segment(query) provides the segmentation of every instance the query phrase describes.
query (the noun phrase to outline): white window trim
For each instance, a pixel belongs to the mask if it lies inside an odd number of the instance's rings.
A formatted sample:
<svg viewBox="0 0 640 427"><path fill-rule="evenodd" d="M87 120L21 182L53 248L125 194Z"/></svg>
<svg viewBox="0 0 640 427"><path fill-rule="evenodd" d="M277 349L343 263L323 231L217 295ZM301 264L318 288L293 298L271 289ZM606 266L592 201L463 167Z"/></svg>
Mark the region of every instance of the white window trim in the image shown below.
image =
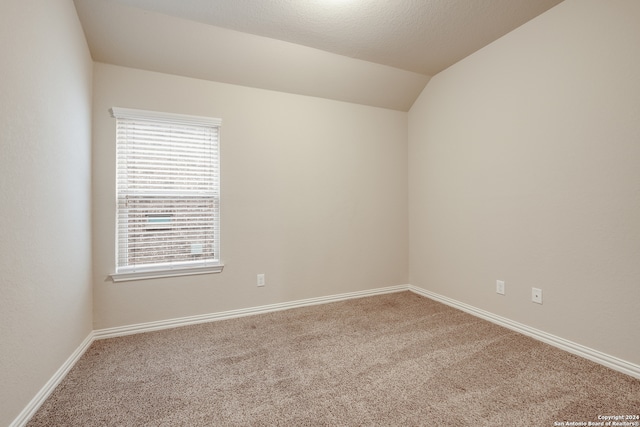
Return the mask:
<svg viewBox="0 0 640 427"><path fill-rule="evenodd" d="M173 277L195 275L222 273L225 264L212 264L214 265L203 267L192 267L194 266L180 268L160 269L155 269L147 271L126 272L118 273L114 273L109 276L114 283L139 280Z"/></svg>
<svg viewBox="0 0 640 427"><path fill-rule="evenodd" d="M210 126L221 126L222 120L218 118L214 118L199 116L195 116L171 113L141 110L116 107L114 107L109 110L113 118L121 118L142 119L156 121L171 121L177 123Z"/></svg>
<svg viewBox="0 0 640 427"><path fill-rule="evenodd" d="M191 263L182 267L179 263L174 263L166 268L157 265L152 267L145 268L135 267L127 268L129 267L120 268L121 272L113 273L108 276L114 283L141 280L196 275L222 273L224 265L220 259L218 262L204 261L200 266L195 266ZM176 123L221 127L222 119L209 117L185 115L180 114L113 107L109 111L113 118L121 118L142 119L154 121L170 121Z"/></svg>

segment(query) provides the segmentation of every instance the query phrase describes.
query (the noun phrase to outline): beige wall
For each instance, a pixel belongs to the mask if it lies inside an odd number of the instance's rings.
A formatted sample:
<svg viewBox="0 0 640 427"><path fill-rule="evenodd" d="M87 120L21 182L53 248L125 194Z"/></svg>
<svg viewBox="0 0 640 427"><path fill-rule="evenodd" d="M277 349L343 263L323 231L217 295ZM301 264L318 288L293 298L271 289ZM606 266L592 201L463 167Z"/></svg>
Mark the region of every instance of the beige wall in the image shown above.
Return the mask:
<svg viewBox="0 0 640 427"><path fill-rule="evenodd" d="M90 217L90 143L92 63L72 0L3 0L0 4L0 148L0 425L5 426L12 422L92 330Z"/></svg>
<svg viewBox="0 0 640 427"><path fill-rule="evenodd" d="M10 0L0 3L0 92L0 200L0 385L0 426L11 422L91 331L92 308L95 329L194 315L409 283L639 364L640 285L640 61L636 50L640 43L640 3L634 0L569 0L433 78L409 113L141 71L97 63L93 75L93 155L90 146L92 63L71 1ZM106 110L113 106L222 117L222 257L227 267L219 274L113 284L106 278L114 269L114 123ZM530 303L532 285L544 289L544 305ZM507 282L507 295L495 294L495 279ZM267 287L256 288L256 273L267 274Z"/></svg>
<svg viewBox="0 0 640 427"><path fill-rule="evenodd" d="M96 329L202 314L402 284L408 280L407 193L407 113L309 97L248 88L96 63L94 77L93 226L94 248L94 325ZM222 258L226 269L220 274L161 279L114 284L106 278L115 268L114 228L115 208L115 124L107 110L113 106L217 117L223 120L221 139L222 197ZM266 273L265 288L256 287L257 273Z"/></svg>
<svg viewBox="0 0 640 427"><path fill-rule="evenodd" d="M434 77L409 112L410 283L426 289L621 358L640 364L640 281L640 55L640 2L633 0L568 0ZM531 287L543 288L544 305L530 302ZM506 280L506 296L495 294L495 279Z"/></svg>

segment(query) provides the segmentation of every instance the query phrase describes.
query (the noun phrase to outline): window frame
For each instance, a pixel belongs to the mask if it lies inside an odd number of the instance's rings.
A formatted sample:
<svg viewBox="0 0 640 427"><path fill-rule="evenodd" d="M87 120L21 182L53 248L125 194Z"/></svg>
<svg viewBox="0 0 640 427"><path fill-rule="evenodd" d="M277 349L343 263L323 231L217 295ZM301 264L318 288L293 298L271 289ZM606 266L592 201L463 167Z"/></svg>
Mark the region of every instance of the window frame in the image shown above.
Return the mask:
<svg viewBox="0 0 640 427"><path fill-rule="evenodd" d="M110 275L111 279L116 282L191 275L218 273L222 272L224 265L220 256L220 166L219 162L220 152L220 130L222 123L222 119L126 108L114 107L109 110L111 117L116 118L116 129L120 120L137 120L161 123L165 125L177 125L216 128L217 136L214 149L217 156L212 165L217 176L217 185L214 189L214 195L211 200L217 208L213 216L214 221L212 241L215 258L196 261L176 261L160 263L152 263L143 265L125 266L120 265L119 253L121 249L118 242L121 237L121 230L117 219L120 211L120 207L117 170L120 160L116 154L116 187L115 196L116 200L115 259L115 272ZM116 135L116 147L120 144ZM176 197L182 197L190 195L186 193Z"/></svg>

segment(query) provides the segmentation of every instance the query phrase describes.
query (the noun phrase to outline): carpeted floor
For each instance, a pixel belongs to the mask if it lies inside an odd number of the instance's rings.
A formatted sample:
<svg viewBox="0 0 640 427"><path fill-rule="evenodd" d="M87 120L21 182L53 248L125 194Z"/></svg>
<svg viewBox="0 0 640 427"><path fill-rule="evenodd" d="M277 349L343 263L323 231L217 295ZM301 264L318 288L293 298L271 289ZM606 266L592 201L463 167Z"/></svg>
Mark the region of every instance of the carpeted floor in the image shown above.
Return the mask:
<svg viewBox="0 0 640 427"><path fill-rule="evenodd" d="M635 415L640 413L640 381L410 292L402 292L105 340L96 340L27 425L33 426L556 426L563 422L597 422L599 415Z"/></svg>

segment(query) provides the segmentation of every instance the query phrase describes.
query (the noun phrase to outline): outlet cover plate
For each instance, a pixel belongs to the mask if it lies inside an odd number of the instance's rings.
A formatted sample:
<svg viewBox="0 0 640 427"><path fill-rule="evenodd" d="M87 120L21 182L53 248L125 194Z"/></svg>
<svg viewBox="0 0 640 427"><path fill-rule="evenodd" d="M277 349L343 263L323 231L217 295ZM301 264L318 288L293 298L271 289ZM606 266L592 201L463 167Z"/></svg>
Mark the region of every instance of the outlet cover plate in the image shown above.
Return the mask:
<svg viewBox="0 0 640 427"><path fill-rule="evenodd" d="M505 295L505 282L501 280L497 280L496 283L496 293L503 295Z"/></svg>
<svg viewBox="0 0 640 427"><path fill-rule="evenodd" d="M532 301L539 304L542 304L542 290L538 288L532 288Z"/></svg>

